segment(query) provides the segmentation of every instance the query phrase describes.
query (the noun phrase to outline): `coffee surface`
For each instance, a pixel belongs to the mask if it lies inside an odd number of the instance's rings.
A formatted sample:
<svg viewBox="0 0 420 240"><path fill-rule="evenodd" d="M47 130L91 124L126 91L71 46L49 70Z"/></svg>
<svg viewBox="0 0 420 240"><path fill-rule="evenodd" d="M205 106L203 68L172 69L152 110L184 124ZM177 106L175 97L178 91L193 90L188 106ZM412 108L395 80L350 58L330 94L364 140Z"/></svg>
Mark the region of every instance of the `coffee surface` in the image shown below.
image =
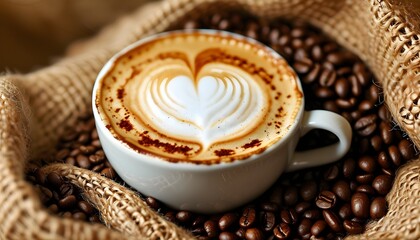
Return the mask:
<svg viewBox="0 0 420 240"><path fill-rule="evenodd" d="M284 136L294 122L297 114L302 106L303 96L297 82L297 78L284 59L259 44L219 32L173 32L145 42L117 58L114 64L99 83L96 102L99 112L107 127L116 138L139 152L156 156L174 162L215 163L242 159L261 152Z"/></svg>

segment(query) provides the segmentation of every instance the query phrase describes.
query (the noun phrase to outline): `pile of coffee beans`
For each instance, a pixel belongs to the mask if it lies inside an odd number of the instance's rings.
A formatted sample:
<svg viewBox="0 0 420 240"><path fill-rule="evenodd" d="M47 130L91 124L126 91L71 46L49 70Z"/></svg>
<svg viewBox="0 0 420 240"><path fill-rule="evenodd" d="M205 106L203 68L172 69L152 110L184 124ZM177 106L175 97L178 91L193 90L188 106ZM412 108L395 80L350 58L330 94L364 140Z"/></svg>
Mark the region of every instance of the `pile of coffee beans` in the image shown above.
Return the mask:
<svg viewBox="0 0 420 240"><path fill-rule="evenodd" d="M209 215L171 209L153 198L144 196L144 201L165 218L189 230L200 239L247 239L251 240L264 239L342 239L348 234L357 234L363 232L367 221L381 219L387 212L387 204L385 197L392 187L396 169L416 155L414 145L394 123L383 101L381 89L369 70L359 58L343 48L316 29L304 23L297 22L289 23L279 19L268 21L254 18L246 14L235 12L227 12L223 14L212 14L196 19L187 19L171 29L188 28L204 28L219 29L239 33L256 39L271 47L285 57L298 74L302 82L306 99L306 110L325 109L339 113L347 119L352 126L354 134L350 151L342 160L326 166L285 174L262 196L245 206L225 213ZM88 114L64 136L59 145L56 160L95 171L117 181L121 181L104 155L94 126L93 117ZM43 203L53 212L66 217L95 222L99 221L97 210L81 198L76 188L54 173L44 177L37 170L27 177L37 186ZM306 149L332 143L338 139L324 131L312 131L300 141L299 149Z"/></svg>

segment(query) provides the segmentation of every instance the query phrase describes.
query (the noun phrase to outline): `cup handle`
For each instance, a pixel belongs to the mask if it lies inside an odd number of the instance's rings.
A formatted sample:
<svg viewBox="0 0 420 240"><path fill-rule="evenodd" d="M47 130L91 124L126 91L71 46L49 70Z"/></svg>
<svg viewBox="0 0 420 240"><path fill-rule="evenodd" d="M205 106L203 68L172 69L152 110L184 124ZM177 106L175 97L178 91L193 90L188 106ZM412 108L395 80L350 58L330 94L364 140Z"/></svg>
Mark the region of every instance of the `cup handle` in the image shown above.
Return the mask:
<svg viewBox="0 0 420 240"><path fill-rule="evenodd" d="M324 129L331 132L337 136L339 140L339 142L328 146L300 152L295 152L286 171L293 171L325 164L333 162L341 158L346 154L350 147L352 138L352 130L350 125L346 119L340 115L329 111L321 110L315 110L311 111L305 111L302 122L301 136L302 136L312 129Z"/></svg>

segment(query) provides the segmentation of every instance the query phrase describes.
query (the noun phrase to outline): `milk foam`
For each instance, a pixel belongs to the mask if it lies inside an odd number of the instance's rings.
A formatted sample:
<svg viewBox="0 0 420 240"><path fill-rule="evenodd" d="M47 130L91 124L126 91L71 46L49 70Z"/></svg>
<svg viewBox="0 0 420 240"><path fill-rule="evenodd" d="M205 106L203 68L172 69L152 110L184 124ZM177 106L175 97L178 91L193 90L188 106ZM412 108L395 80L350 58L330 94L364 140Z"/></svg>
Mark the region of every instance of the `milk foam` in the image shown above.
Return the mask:
<svg viewBox="0 0 420 240"><path fill-rule="evenodd" d="M113 135L137 151L155 155L170 161L188 161L198 163L213 163L245 158L253 154L259 153L282 137L293 122L300 107L302 96L296 82L296 77L283 59L276 57L263 47L222 35L211 35L192 33L173 33L170 37L157 39L137 47L118 59L114 66L104 78L98 90L97 105L101 115Z"/></svg>

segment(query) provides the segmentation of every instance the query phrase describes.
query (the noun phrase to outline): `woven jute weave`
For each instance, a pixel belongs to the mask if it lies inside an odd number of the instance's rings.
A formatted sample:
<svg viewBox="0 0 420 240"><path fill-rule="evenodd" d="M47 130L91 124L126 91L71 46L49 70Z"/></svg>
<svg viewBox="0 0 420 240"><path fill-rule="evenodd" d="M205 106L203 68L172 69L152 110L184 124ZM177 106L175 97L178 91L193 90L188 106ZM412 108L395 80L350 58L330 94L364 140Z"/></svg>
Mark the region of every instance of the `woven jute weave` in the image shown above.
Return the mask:
<svg viewBox="0 0 420 240"><path fill-rule="evenodd" d="M90 108L91 91L96 75L108 58L121 48L147 35L165 30L172 24L191 14L203 14L211 8L222 11L226 8L239 8L258 16L267 18L282 17L291 19L299 18L314 24L338 42L358 55L366 62L382 85L386 103L397 123L405 130L416 145L420 147L420 39L419 20L401 5L394 2L377 0L362 1L350 0L333 1L325 0L206 0L172 0L144 7L109 26L94 38L72 46L64 59L54 65L26 75L8 74L0 76L0 239L191 239L190 234L158 216L144 204L136 194L128 189L92 172L61 164L50 165L44 168L44 172L57 171L83 190L85 197L100 210L103 221L107 226L84 223L51 215L44 209L33 187L25 181L25 170L30 161L34 164L40 163L40 159L51 159L51 151L64 131L63 127L75 123L78 115ZM361 235L348 237L348 239L420 239L420 160L415 160L404 165L398 170L394 185L387 197L389 213L379 221L369 223L366 231Z"/></svg>

